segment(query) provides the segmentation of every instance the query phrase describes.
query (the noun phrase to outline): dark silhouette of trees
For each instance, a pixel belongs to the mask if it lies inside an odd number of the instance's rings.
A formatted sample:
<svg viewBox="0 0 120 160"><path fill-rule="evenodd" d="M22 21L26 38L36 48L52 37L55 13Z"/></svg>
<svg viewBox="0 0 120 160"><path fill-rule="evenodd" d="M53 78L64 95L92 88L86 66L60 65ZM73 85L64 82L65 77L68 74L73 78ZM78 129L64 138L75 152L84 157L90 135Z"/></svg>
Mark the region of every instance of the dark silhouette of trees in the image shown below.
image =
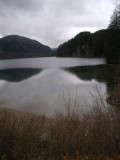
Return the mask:
<svg viewBox="0 0 120 160"><path fill-rule="evenodd" d="M103 29L105 30L100 30L94 33L86 32L82 32L70 40L60 45L58 48L56 56L59 57L104 57L107 59L107 63L111 63L116 64L120 63L120 30L116 29Z"/></svg>
<svg viewBox="0 0 120 160"><path fill-rule="evenodd" d="M108 27L108 29L120 29L120 4L116 5L116 6L111 17L110 23Z"/></svg>

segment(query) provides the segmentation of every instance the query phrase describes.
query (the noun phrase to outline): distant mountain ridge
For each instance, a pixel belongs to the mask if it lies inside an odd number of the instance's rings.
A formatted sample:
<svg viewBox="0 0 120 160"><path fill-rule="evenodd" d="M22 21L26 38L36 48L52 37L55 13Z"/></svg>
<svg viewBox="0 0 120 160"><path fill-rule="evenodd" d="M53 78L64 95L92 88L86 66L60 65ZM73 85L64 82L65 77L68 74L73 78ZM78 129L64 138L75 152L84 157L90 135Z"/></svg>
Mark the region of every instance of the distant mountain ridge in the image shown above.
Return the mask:
<svg viewBox="0 0 120 160"><path fill-rule="evenodd" d="M35 40L29 39L29 38L17 35L8 35L10 36L6 36L2 38L0 38L0 59L5 59L20 58L24 58L41 57L47 57L52 56L52 52L53 53L50 47L47 46L42 44L39 42Z"/></svg>
<svg viewBox="0 0 120 160"><path fill-rule="evenodd" d="M120 31L118 30L113 29L109 29L107 30L100 30L94 33L86 32L82 32L77 35L72 39L62 44L58 47L56 56L59 57L103 57L107 58L107 62L110 63L120 63Z"/></svg>

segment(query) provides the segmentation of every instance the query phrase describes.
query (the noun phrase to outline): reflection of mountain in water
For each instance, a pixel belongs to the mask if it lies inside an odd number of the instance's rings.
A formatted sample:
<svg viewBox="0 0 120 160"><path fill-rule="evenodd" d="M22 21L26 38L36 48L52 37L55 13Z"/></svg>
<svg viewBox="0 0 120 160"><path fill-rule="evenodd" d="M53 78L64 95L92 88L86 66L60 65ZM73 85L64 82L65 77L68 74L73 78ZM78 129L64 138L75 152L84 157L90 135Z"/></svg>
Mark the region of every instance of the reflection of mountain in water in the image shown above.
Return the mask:
<svg viewBox="0 0 120 160"><path fill-rule="evenodd" d="M12 69L0 70L0 80L4 80L12 82L18 82L29 78L32 77L32 76L37 74L41 72L41 70L39 69L32 69L28 68L25 68L21 69Z"/></svg>
<svg viewBox="0 0 120 160"><path fill-rule="evenodd" d="M111 88L115 86L114 78L115 70L116 72L116 67L111 65L99 65L97 66L86 66L76 67L66 69L73 73L78 77L84 80L90 80L95 79L100 82L105 82L107 85L109 89L109 87Z"/></svg>
<svg viewBox="0 0 120 160"><path fill-rule="evenodd" d="M96 95L96 91L94 90L94 86L96 85L100 88L99 93L100 91L100 94L106 93L106 86L104 83L100 83L94 80L81 80L77 75L64 70L59 68L49 68L43 70L39 73L38 74L27 79L21 82L14 83L3 81L0 82L0 103L8 108L20 109L20 110L29 112L45 114L49 115L54 114L55 110L57 112L64 112L65 110L65 105L69 105L67 104L70 103L70 106L72 107L79 106L79 111L82 111L87 109L88 108L88 104L92 104L91 92ZM21 69L21 72L18 73L16 69L17 75L18 76L20 76L19 80L20 80L21 77L24 78L26 77L22 76L19 75L19 73L26 75L25 74L24 70ZM29 71L32 73L32 70L27 70L27 76Z"/></svg>

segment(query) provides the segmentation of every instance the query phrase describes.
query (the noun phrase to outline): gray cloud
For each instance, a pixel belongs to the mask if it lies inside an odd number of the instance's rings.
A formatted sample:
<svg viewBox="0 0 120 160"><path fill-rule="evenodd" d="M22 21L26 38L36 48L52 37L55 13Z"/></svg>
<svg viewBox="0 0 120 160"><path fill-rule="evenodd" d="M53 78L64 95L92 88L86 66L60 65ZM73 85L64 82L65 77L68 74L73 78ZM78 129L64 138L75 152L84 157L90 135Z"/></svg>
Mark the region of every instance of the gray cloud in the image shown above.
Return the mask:
<svg viewBox="0 0 120 160"><path fill-rule="evenodd" d="M17 34L30 37L38 40L42 43L46 44L52 47L55 47L67 40L73 37L78 33L86 30L95 31L98 29L102 29L107 27L111 15L114 7L115 0L102 0L98 1L94 0L42 0L0 0L0 35L3 36L10 34Z"/></svg>

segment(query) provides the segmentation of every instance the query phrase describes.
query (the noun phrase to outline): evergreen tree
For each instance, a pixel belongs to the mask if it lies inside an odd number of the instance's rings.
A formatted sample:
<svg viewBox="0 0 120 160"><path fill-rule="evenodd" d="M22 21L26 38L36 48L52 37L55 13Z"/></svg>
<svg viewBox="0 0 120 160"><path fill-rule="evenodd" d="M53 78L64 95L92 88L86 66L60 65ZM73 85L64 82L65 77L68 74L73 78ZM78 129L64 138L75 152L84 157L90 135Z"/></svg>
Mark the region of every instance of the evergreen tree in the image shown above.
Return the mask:
<svg viewBox="0 0 120 160"><path fill-rule="evenodd" d="M115 9L111 17L110 23L108 27L108 29L119 29L120 31L120 4L116 5Z"/></svg>

